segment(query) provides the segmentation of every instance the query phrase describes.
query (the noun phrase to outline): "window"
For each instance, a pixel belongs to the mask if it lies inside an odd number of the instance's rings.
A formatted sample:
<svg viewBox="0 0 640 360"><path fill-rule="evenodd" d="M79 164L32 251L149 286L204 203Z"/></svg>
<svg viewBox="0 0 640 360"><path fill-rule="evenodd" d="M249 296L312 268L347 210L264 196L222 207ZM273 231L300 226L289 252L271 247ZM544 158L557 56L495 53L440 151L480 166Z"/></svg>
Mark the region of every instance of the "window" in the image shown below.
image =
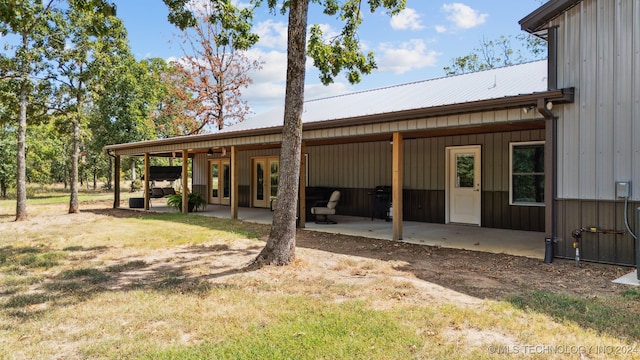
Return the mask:
<svg viewBox="0 0 640 360"><path fill-rule="evenodd" d="M509 185L511 205L523 205L544 206L544 145L544 141L531 142L510 143L510 181Z"/></svg>

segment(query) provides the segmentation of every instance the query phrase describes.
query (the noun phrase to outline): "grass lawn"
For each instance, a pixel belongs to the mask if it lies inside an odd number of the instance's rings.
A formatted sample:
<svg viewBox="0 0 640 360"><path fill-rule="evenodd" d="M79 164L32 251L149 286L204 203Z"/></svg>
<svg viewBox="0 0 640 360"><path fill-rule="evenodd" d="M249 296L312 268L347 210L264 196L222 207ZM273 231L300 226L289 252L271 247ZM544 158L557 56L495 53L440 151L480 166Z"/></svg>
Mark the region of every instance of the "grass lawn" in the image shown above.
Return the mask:
<svg viewBox="0 0 640 360"><path fill-rule="evenodd" d="M246 266L262 247L268 228L262 225L202 217L194 214L156 214L110 209L111 194L85 194L81 198L80 214L66 215L68 197L46 193L28 202L29 221L15 223L15 200L0 200L0 359L134 359L489 359L509 357L533 359L572 359L639 358L637 313L618 316L619 310L638 307L640 292L630 289L613 298L581 298L535 291L525 297L513 295L501 301L476 298L428 283L398 269L395 262L298 248L298 260L288 267L255 269ZM615 319L616 327L625 327L625 331L600 331L593 325Z"/></svg>

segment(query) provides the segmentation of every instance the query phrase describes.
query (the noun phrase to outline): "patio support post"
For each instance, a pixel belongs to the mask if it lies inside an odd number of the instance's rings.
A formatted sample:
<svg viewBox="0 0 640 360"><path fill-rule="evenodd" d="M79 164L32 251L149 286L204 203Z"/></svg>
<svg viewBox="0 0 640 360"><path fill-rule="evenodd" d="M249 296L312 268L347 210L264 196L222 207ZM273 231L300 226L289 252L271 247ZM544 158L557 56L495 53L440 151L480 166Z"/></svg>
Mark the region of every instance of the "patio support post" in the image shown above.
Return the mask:
<svg viewBox="0 0 640 360"><path fill-rule="evenodd" d="M114 199L113 208L119 208L120 206L120 170L121 156L117 154L114 158L114 194Z"/></svg>
<svg viewBox="0 0 640 360"><path fill-rule="evenodd" d="M230 151L231 180L231 200L230 198L231 206L231 219L238 219L238 177L237 154L237 146L231 146Z"/></svg>
<svg viewBox="0 0 640 360"><path fill-rule="evenodd" d="M182 210L181 208L182 213L188 213L188 195L189 191L188 186L188 150L182 150L182 176L181 174L182 180Z"/></svg>
<svg viewBox="0 0 640 360"><path fill-rule="evenodd" d="M150 201L150 157L149 153L145 153L144 156L144 185L143 189L144 193L144 208L145 210L149 210L150 206L149 207Z"/></svg>
<svg viewBox="0 0 640 360"><path fill-rule="evenodd" d="M396 241L402 240L402 230L403 214L402 210L403 206L402 202L403 184L403 137L401 133L395 132L393 136L392 163L392 202L393 240Z"/></svg>
<svg viewBox="0 0 640 360"><path fill-rule="evenodd" d="M306 142L302 141L301 146L301 156L300 169L299 192L299 228L305 228L306 218L306 174L305 143Z"/></svg>

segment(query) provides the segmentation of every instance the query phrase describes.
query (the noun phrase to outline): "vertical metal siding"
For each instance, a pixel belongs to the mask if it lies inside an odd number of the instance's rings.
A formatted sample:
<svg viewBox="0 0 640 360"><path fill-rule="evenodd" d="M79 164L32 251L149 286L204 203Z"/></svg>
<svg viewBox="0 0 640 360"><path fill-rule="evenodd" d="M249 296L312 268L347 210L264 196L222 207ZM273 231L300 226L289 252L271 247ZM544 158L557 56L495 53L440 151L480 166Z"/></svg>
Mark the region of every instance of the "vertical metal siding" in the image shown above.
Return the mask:
<svg viewBox="0 0 640 360"><path fill-rule="evenodd" d="M598 12L595 23L591 22L591 26L609 30L595 37L592 41L597 42L599 62L597 68L595 80L586 73L584 79L590 81L598 81L592 86L598 88L597 97L589 100L597 103L598 109L596 115L598 123L598 137L593 143L597 150L598 156L595 161L597 167L605 174L613 177L614 171L614 161L612 157L614 153L615 132L615 120L613 110L613 104L615 100L614 81L615 76L613 64L615 57L614 23L616 22L613 1L607 0L599 7L594 7ZM612 178L605 182L599 181L597 187L602 190L600 199L613 199L613 193ZM586 113L581 115L589 122L593 115ZM589 83L583 83L582 87L589 86ZM599 175L595 174L593 178L597 179ZM610 189L605 189L606 185L610 185ZM595 194L593 197L583 197L586 198L596 198Z"/></svg>
<svg viewBox="0 0 640 360"><path fill-rule="evenodd" d="M576 103L559 108L558 137L558 198L615 200L615 180L632 180L632 200L640 199L640 135L640 99L640 1L585 0L553 22L559 26L559 56L560 62L559 80L563 87L576 86Z"/></svg>
<svg viewBox="0 0 640 360"><path fill-rule="evenodd" d="M632 35L633 33L632 46L633 50L632 61L633 66L631 71L632 85L631 91L633 104L631 106L631 119L633 119L631 127L631 133L635 136L633 139L631 160L632 166L631 172L634 183L632 185L635 200L640 198L640 136L637 134L640 134L640 20L640 5L636 5L630 12L633 16ZM640 225L636 224L636 230Z"/></svg>
<svg viewBox="0 0 640 360"><path fill-rule="evenodd" d="M633 166L632 160L633 136L640 141L640 133L632 134L633 125L632 110L633 82L632 75L634 66L638 67L640 64L633 64L633 34L632 30L634 21L640 22L640 19L633 19L633 7L640 7L640 1L635 1L615 1L615 8L614 36L616 47L613 62L614 75L611 79L615 79L613 93L614 102L610 103L614 106L613 111L614 140L613 149L613 171L607 182L613 186L604 185L612 199L615 195L613 183L617 180L630 180ZM636 82L640 80L635 78Z"/></svg>
<svg viewBox="0 0 640 360"><path fill-rule="evenodd" d="M207 154L196 154L192 160L192 185L208 185L208 165Z"/></svg>

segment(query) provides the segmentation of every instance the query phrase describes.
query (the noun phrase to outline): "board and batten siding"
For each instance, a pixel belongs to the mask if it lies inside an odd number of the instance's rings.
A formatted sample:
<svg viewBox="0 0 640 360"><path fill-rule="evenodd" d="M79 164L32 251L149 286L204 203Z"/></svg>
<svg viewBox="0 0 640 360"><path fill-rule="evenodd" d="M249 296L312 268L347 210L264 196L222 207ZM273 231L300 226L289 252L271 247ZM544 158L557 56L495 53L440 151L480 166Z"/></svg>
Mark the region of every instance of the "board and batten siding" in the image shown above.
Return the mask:
<svg viewBox="0 0 640 360"><path fill-rule="evenodd" d="M408 139L404 139L404 166L403 189L422 189L445 190L445 148L451 146L482 145L482 189L488 191L509 191L509 143L514 142L523 142L544 140L544 130L525 130L518 131ZM391 150L392 144L388 141L354 143L333 145L307 146L309 176L308 185L319 187L373 188L379 185L391 185Z"/></svg>
<svg viewBox="0 0 640 360"><path fill-rule="evenodd" d="M570 199L615 200L615 181L632 180L632 200L640 201L640 1L585 0L552 22L551 26L558 26L558 77L559 87L576 87L576 103L558 107L558 198Z"/></svg>
<svg viewBox="0 0 640 360"><path fill-rule="evenodd" d="M627 208L630 227L638 231L634 213L640 199L640 0L584 0L551 22L549 26L558 26L558 87L575 87L575 103L559 106L552 111L558 115L557 128L557 193L554 201L556 208L556 257L575 258L572 232L582 227L595 227L616 232L593 233L585 232L580 240L582 260L628 265L634 264L634 240L625 229L625 201L616 198L615 181L631 181L631 198Z"/></svg>
<svg viewBox="0 0 640 360"><path fill-rule="evenodd" d="M509 206L509 143L514 142L523 142L544 140L544 130L524 130L506 132L404 139L403 211L405 220L442 223L445 219L445 176L446 148L451 146L482 145L482 225L489 227L537 231L544 231L544 207L520 206ZM309 174L308 185L312 187L321 187L341 189L344 193L340 210L343 214L357 216L369 216L372 208L372 198L367 194L379 185L391 185L391 145L389 141L370 142L314 146L307 146Z"/></svg>
<svg viewBox="0 0 640 360"><path fill-rule="evenodd" d="M201 194L205 199L207 198L208 188L208 163L207 154L195 154L192 160L192 187L191 191Z"/></svg>

